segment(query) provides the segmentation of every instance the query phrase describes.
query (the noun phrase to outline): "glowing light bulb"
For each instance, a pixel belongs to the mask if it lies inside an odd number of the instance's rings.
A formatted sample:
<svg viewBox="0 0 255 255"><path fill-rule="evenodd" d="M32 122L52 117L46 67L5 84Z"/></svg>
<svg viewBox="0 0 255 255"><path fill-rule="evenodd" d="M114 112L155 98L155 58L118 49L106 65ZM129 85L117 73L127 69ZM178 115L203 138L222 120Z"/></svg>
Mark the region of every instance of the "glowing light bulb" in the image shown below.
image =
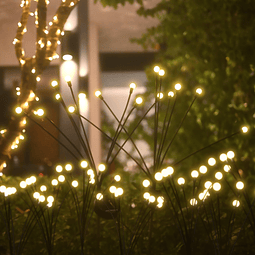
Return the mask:
<svg viewBox="0 0 255 255"><path fill-rule="evenodd" d="M59 100L61 98L60 94L56 94L55 96L56 100Z"/></svg>
<svg viewBox="0 0 255 255"><path fill-rule="evenodd" d="M58 172L58 173L62 172L63 168L61 165L57 165L56 168L56 172Z"/></svg>
<svg viewBox="0 0 255 255"><path fill-rule="evenodd" d="M219 158L221 158L219 159L223 162L227 160L227 155L224 153L222 153Z"/></svg>
<svg viewBox="0 0 255 255"><path fill-rule="evenodd" d="M232 203L233 206L235 207L239 207L240 205L240 201L236 200L235 199Z"/></svg>
<svg viewBox="0 0 255 255"><path fill-rule="evenodd" d="M15 110L15 111L17 114L21 114L22 112L22 108L21 107L17 107Z"/></svg>
<svg viewBox="0 0 255 255"><path fill-rule="evenodd" d="M58 178L59 183L60 182L64 182L65 180L65 176L63 175L59 175Z"/></svg>
<svg viewBox="0 0 255 255"><path fill-rule="evenodd" d="M100 164L98 167L98 170L101 172L105 171L106 167L104 164Z"/></svg>
<svg viewBox="0 0 255 255"><path fill-rule="evenodd" d="M165 72L162 68L161 71L160 69L158 73L159 75L160 76L164 76L165 74Z"/></svg>
<svg viewBox="0 0 255 255"><path fill-rule="evenodd" d="M215 175L215 178L219 180L221 180L223 178L223 174L221 172L217 172Z"/></svg>
<svg viewBox="0 0 255 255"><path fill-rule="evenodd" d="M72 82L71 81L71 77L69 76L65 76L65 81L68 83Z"/></svg>
<svg viewBox="0 0 255 255"><path fill-rule="evenodd" d="M40 195L39 192L35 192L34 191L33 196L35 199L39 199Z"/></svg>
<svg viewBox="0 0 255 255"><path fill-rule="evenodd" d="M174 92L170 91L168 94L169 97L174 97Z"/></svg>
<svg viewBox="0 0 255 255"><path fill-rule="evenodd" d="M178 83L176 85L175 83L175 88L177 91L181 89L181 85L182 84Z"/></svg>
<svg viewBox="0 0 255 255"><path fill-rule="evenodd" d="M157 94L157 98L162 99L164 96L162 92L161 92Z"/></svg>
<svg viewBox="0 0 255 255"><path fill-rule="evenodd" d="M160 196L157 198L157 202L160 203L164 203L164 197L162 196Z"/></svg>
<svg viewBox="0 0 255 255"><path fill-rule="evenodd" d="M65 56L64 54L62 58L64 59L62 60L69 61L73 59L73 56L69 54L65 54Z"/></svg>
<svg viewBox="0 0 255 255"><path fill-rule="evenodd" d="M247 133L249 130L247 126L243 126L242 128L242 132L245 133Z"/></svg>
<svg viewBox="0 0 255 255"><path fill-rule="evenodd" d="M154 72L158 73L160 70L159 66L155 66L154 68Z"/></svg>
<svg viewBox="0 0 255 255"><path fill-rule="evenodd" d="M197 94L201 95L203 91L202 90L201 88L197 88L196 91Z"/></svg>
<svg viewBox="0 0 255 255"><path fill-rule="evenodd" d="M148 200L150 197L150 193L146 192L143 194L144 199Z"/></svg>
<svg viewBox="0 0 255 255"><path fill-rule="evenodd" d="M132 83L129 85L130 89L134 89L133 90L136 88L136 84L134 83Z"/></svg>
<svg viewBox="0 0 255 255"><path fill-rule="evenodd" d="M137 105L138 105L142 104L143 100L142 97L137 97L135 101Z"/></svg>
<svg viewBox="0 0 255 255"><path fill-rule="evenodd" d="M102 200L103 198L103 194L102 193L98 193L96 196L97 201L98 200Z"/></svg>
<svg viewBox="0 0 255 255"><path fill-rule="evenodd" d="M58 81L56 80L54 80L51 82L51 86L54 87L58 86Z"/></svg>
<svg viewBox="0 0 255 255"><path fill-rule="evenodd" d="M199 172L197 170L193 170L191 173L191 175L193 178L197 178L199 176Z"/></svg>
<svg viewBox="0 0 255 255"><path fill-rule="evenodd" d="M221 184L217 182L213 184L213 188L215 191L219 191L221 188Z"/></svg>
<svg viewBox="0 0 255 255"><path fill-rule="evenodd" d="M53 186L57 186L58 185L58 181L55 179L53 179L51 183Z"/></svg>
<svg viewBox="0 0 255 255"><path fill-rule="evenodd" d="M204 185L205 188L208 189L212 187L212 182L210 181L206 181Z"/></svg>
<svg viewBox="0 0 255 255"><path fill-rule="evenodd" d="M207 167L203 165L201 167L200 165L199 171L201 174L205 174L207 171Z"/></svg>
<svg viewBox="0 0 255 255"><path fill-rule="evenodd" d="M120 175L115 175L114 178L116 182L119 182L121 179Z"/></svg>
<svg viewBox="0 0 255 255"><path fill-rule="evenodd" d="M210 166L214 166L216 164L216 160L214 158L210 158L208 159L208 163Z"/></svg>
<svg viewBox="0 0 255 255"><path fill-rule="evenodd" d="M86 160L82 160L84 161L81 161L80 165L83 169L84 168L88 167L88 164Z"/></svg>
<svg viewBox="0 0 255 255"><path fill-rule="evenodd" d="M227 156L229 159L233 159L235 156L234 152L233 151L229 151L227 152Z"/></svg>
<svg viewBox="0 0 255 255"><path fill-rule="evenodd" d="M42 79L38 76L36 78L37 83L38 82Z"/></svg>
<svg viewBox="0 0 255 255"><path fill-rule="evenodd" d="M47 190L47 187L44 185L43 184L40 188L41 191L43 192Z"/></svg>
<svg viewBox="0 0 255 255"><path fill-rule="evenodd" d="M179 177L181 178L178 178L177 183L180 185L184 185L185 183L185 179L183 177Z"/></svg>
<svg viewBox="0 0 255 255"><path fill-rule="evenodd" d="M54 199L54 197L52 196L48 196L47 199L48 204L49 203L53 203Z"/></svg>
<svg viewBox="0 0 255 255"><path fill-rule="evenodd" d="M90 168L87 172L88 175L94 175L94 171L91 169Z"/></svg>
<svg viewBox="0 0 255 255"><path fill-rule="evenodd" d="M68 163L68 164L65 165L65 170L67 171L71 171L72 169L72 165Z"/></svg>
<svg viewBox="0 0 255 255"><path fill-rule="evenodd" d="M155 196L151 195L149 198L149 202L152 203L154 203L156 200Z"/></svg>
<svg viewBox="0 0 255 255"><path fill-rule="evenodd" d="M43 116L44 114L44 110L42 109L38 109L37 112L38 117L39 116Z"/></svg>
<svg viewBox="0 0 255 255"><path fill-rule="evenodd" d="M73 106L69 106L68 109L69 113L74 113L75 111L75 107Z"/></svg>
<svg viewBox="0 0 255 255"><path fill-rule="evenodd" d="M197 205L197 200L195 198L191 198L193 199L190 199L190 205L194 206Z"/></svg>
<svg viewBox="0 0 255 255"><path fill-rule="evenodd" d="M26 188L27 185L25 181L21 181L20 184L21 189L22 188Z"/></svg>
<svg viewBox="0 0 255 255"><path fill-rule="evenodd" d="M231 168L231 166L229 165L225 165L223 169L224 169L225 172L229 172Z"/></svg>
<svg viewBox="0 0 255 255"><path fill-rule="evenodd" d="M157 181L161 181L163 178L163 176L161 172L156 172L158 173L155 173L154 177Z"/></svg>
<svg viewBox="0 0 255 255"><path fill-rule="evenodd" d="M95 94L96 97L100 97L102 93L100 91L96 91Z"/></svg>
<svg viewBox="0 0 255 255"><path fill-rule="evenodd" d="M40 201L38 202L44 202L45 200L45 196L41 195L40 195L38 200Z"/></svg>
<svg viewBox="0 0 255 255"><path fill-rule="evenodd" d="M142 184L143 184L144 187L148 187L150 185L150 181L146 179L145 179Z"/></svg>
<svg viewBox="0 0 255 255"><path fill-rule="evenodd" d="M244 187L244 183L242 181L238 181L236 184L236 188L240 190L242 190Z"/></svg>
<svg viewBox="0 0 255 255"><path fill-rule="evenodd" d="M111 193L115 193L117 189L115 186L111 186L109 189L109 190Z"/></svg>
<svg viewBox="0 0 255 255"><path fill-rule="evenodd" d="M76 180L72 181L72 186L76 188L77 186L78 188L78 182L79 181Z"/></svg>

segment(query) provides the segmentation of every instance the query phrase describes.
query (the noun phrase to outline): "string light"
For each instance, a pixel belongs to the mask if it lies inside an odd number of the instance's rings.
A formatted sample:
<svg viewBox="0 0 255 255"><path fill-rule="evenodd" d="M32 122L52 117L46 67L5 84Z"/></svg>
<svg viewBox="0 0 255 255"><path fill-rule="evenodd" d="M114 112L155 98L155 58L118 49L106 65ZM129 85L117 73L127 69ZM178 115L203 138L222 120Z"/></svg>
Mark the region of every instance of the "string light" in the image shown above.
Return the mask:
<svg viewBox="0 0 255 255"><path fill-rule="evenodd" d="M179 83L175 84L175 88L178 92L180 90L182 86L180 85L182 84Z"/></svg>

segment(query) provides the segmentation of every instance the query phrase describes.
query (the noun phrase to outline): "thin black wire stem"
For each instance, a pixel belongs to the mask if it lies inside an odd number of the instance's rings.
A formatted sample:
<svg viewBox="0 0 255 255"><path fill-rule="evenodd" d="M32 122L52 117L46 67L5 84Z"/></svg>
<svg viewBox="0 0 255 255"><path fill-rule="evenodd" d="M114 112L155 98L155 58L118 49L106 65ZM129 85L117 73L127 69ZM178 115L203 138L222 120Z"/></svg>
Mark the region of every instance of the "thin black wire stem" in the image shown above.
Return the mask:
<svg viewBox="0 0 255 255"><path fill-rule="evenodd" d="M88 119L85 117L81 115L80 116L80 117L87 121L87 122L93 126L98 130L107 138L110 140L112 140L112 138L106 134L103 130L98 127ZM142 170L143 168L137 160L129 153L123 148L122 147L122 146L117 143L115 144L132 159Z"/></svg>
<svg viewBox="0 0 255 255"><path fill-rule="evenodd" d="M164 143L165 140L166 142L166 136L169 129L170 124L172 119L173 113L174 112L177 100L178 93L176 91L175 95L175 99L173 105L168 121L166 129L166 131L162 140L162 145L160 149L159 147L158 159L158 163L160 160L160 155L162 154Z"/></svg>
<svg viewBox="0 0 255 255"><path fill-rule="evenodd" d="M95 170L95 164L93 160L90 156L87 146L85 143L84 139L83 139L78 127L74 120L73 116L71 115L73 114L68 113L68 111L65 103L62 97L61 98L61 103L69 118L69 120L70 120L80 142L85 153L88 158L90 164Z"/></svg>
<svg viewBox="0 0 255 255"><path fill-rule="evenodd" d="M173 164L173 166L174 166L180 163L190 157L201 151L206 149L222 141L231 137L240 133L242 132L238 131L234 133L218 140L217 141L210 144L192 153L178 161Z"/></svg>
<svg viewBox="0 0 255 255"><path fill-rule="evenodd" d="M158 85L158 81L157 76L156 74L155 86L156 84L155 93L155 106L154 123L154 142L153 159L154 163L153 166L154 174L156 170L156 163L157 147L158 130L158 121L159 107L159 103L158 96L157 96L159 92Z"/></svg>
<svg viewBox="0 0 255 255"><path fill-rule="evenodd" d="M162 185L164 189L169 201L170 201L174 214L178 224L180 233L183 241L184 245L186 245L187 241L185 237L185 234L184 234L182 226L180 220L178 216L178 214L174 206L174 204L168 191L167 190L165 185L164 184L163 182ZM173 189L171 186L172 190L173 192Z"/></svg>
<svg viewBox="0 0 255 255"><path fill-rule="evenodd" d="M122 125L121 126L121 121L119 121L117 117L111 109L107 103L103 98L102 100L113 116L118 123L119 123L126 134L127 136L128 134L128 138L131 142L143 163L148 173L149 171L148 167L140 151L137 147L134 141L127 131L125 127L124 126L126 122L131 114L131 111L126 118L126 119ZM115 139L115 143L116 145L116 141Z"/></svg>
<svg viewBox="0 0 255 255"><path fill-rule="evenodd" d="M167 148L161 160L160 165L160 166L162 165L167 153L170 148L170 147L179 131L182 126L183 123L186 118L186 117L190 110L197 97L195 95L194 97L186 112L185 113L185 114L180 123L179 126L176 131L169 144L167 147Z"/></svg>
<svg viewBox="0 0 255 255"><path fill-rule="evenodd" d="M132 91L131 89L125 106L125 107L120 120L119 121L117 117L115 114L114 115L112 110L111 112L116 120L117 120L118 124L118 126L115 133L113 140L109 149L108 154L106 160L106 162L108 162L113 150L116 143L117 139L121 132L124 127L125 126L121 124L126 113L130 100L132 94L131 91ZM110 108L109 106L103 98L103 103L107 106L108 110Z"/></svg>
<svg viewBox="0 0 255 255"><path fill-rule="evenodd" d="M125 141L121 146L117 152L116 153L109 165L113 164L112 163L119 153L121 149L122 149L129 139L140 124L141 122L152 108L153 107L155 103L151 105L151 106L145 113L137 124L132 131L128 136L128 137ZM149 171L147 172L142 168L140 164L138 165L140 166L142 171L152 180L152 179L151 175ZM132 110L129 112L131 113ZM135 108L131 108L133 109Z"/></svg>
<svg viewBox="0 0 255 255"><path fill-rule="evenodd" d="M36 121L30 116L26 113L24 112L26 116L36 124L49 135L56 141L66 149L78 162L79 160L79 158L65 145L61 142L60 141L60 140L53 135L39 123Z"/></svg>
<svg viewBox="0 0 255 255"><path fill-rule="evenodd" d="M81 119L79 116L79 120L82 128L86 143L83 143L87 145L87 149L88 151L93 164L93 166L96 170L95 162L91 151L89 140L83 124ZM72 85L69 85L69 86L73 100L75 104L78 111L79 113L79 107L75 98L74 93L72 87Z"/></svg>
<svg viewBox="0 0 255 255"><path fill-rule="evenodd" d="M81 158L83 157L80 151L70 139L65 135L63 131L61 131L59 127L50 119L46 116L44 118L50 122L58 131L60 133L62 133L60 134L64 136L64 137L72 146L81 157Z"/></svg>

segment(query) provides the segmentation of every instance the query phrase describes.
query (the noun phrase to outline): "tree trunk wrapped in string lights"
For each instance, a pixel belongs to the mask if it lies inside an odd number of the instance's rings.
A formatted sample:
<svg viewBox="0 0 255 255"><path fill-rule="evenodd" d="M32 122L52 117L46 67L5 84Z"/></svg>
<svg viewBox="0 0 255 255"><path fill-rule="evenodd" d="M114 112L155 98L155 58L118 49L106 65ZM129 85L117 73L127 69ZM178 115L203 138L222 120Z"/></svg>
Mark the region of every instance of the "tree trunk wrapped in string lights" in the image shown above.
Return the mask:
<svg viewBox="0 0 255 255"><path fill-rule="evenodd" d="M60 39L64 34L63 28L66 21L74 7L75 7L80 0L62 0L62 1L55 15L49 24L49 29L46 24L47 10L48 0L37 0L37 8L34 13L35 19L35 24L37 29L36 48L36 54L32 57L26 57L22 44L23 37L27 30L26 26L30 15L31 0L22 0L20 5L22 9L22 14L14 41L16 55L21 67L21 78L19 90L20 92L17 100L16 113L11 119L7 129L1 132L2 136L0 142L0 171L1 171L10 157L11 151L18 143L26 124L26 119L23 114L24 112L29 113L32 109L32 103L35 99L35 92L37 83L40 79L40 76L45 69L53 59L59 58L56 52L57 47L60 43Z"/></svg>

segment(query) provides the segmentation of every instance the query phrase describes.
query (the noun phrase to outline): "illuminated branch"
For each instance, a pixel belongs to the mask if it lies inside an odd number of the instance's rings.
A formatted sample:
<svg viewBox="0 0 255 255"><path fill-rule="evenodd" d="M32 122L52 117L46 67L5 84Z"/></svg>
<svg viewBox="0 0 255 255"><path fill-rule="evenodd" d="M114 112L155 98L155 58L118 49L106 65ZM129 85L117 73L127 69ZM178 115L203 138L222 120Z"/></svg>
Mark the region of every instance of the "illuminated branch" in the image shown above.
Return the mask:
<svg viewBox="0 0 255 255"><path fill-rule="evenodd" d="M22 0L20 5L22 8L22 14L14 41L16 55L21 67L21 74L20 91L16 107L18 115L13 115L6 131L0 139L0 172L3 168L7 159L10 158L11 150L17 146L20 137L25 126L26 118L22 115L24 110L27 114L32 110L31 103L35 98L35 94L34 94L39 76L50 63L50 62L59 57L56 53L57 47L60 43L60 39L64 34L63 29L66 21L74 7L75 7L80 0L62 0L60 5L50 24L50 29L48 30L46 25L47 9L47 5L49 4L49 0L37 0L38 4L35 13L35 24L37 29L36 50L35 56L31 57L25 57L25 53L22 44L23 36L27 31L26 26L30 12L31 0Z"/></svg>

